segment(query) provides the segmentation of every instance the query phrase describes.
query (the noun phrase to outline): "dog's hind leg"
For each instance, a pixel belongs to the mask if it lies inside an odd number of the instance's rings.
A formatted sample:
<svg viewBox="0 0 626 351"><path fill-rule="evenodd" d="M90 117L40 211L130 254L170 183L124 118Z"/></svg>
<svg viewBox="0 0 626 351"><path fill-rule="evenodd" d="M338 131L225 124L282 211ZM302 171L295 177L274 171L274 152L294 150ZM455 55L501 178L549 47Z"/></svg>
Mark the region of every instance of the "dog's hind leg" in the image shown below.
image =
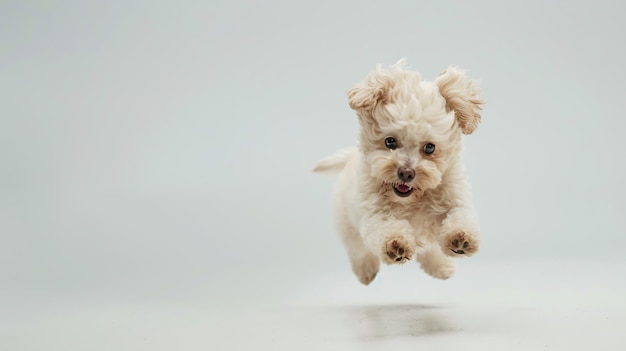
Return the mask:
<svg viewBox="0 0 626 351"><path fill-rule="evenodd" d="M374 279L379 271L380 259L375 255L366 247L357 230L348 223L340 223L338 226L340 237L346 249L351 264L352 270L360 282L365 285L369 285Z"/></svg>
<svg viewBox="0 0 626 351"><path fill-rule="evenodd" d="M439 279L448 279L455 273L455 261L444 254L439 246L434 243L427 247L417 256L417 260L424 272L433 277Z"/></svg>

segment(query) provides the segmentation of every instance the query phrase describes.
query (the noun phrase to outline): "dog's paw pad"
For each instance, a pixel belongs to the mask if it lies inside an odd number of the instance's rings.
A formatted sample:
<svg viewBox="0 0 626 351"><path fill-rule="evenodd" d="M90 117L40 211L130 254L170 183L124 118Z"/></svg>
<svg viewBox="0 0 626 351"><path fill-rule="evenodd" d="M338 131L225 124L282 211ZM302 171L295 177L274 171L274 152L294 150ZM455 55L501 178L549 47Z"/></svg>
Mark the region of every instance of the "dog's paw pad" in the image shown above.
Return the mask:
<svg viewBox="0 0 626 351"><path fill-rule="evenodd" d="M470 256L476 253L478 249L478 243L471 234L466 232L460 231L448 235L444 242L444 246L443 249L446 254L450 256Z"/></svg>
<svg viewBox="0 0 626 351"><path fill-rule="evenodd" d="M383 260L387 264L403 264L413 256L414 250L405 240L396 237L388 240L385 245L385 253L386 255Z"/></svg>

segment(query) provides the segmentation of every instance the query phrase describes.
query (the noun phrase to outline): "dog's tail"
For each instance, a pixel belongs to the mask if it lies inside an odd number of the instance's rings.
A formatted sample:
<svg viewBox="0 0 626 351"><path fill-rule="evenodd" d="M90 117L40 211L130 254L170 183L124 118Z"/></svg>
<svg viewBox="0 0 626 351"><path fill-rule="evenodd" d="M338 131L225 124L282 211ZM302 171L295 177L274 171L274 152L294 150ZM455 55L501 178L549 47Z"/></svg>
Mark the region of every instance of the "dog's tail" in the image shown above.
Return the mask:
<svg viewBox="0 0 626 351"><path fill-rule="evenodd" d="M350 159L356 155L357 151L356 147L350 147L352 148L343 149L338 151L334 154L323 159L319 161L315 167L313 168L313 172L318 173L338 173L343 169Z"/></svg>

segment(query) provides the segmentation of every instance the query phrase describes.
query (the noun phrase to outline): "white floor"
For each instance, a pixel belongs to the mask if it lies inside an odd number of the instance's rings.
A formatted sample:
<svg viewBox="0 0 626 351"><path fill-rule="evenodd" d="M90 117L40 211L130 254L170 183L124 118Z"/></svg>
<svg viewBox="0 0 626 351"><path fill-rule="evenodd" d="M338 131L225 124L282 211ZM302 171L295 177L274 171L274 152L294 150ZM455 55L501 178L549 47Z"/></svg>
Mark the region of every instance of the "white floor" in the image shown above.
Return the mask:
<svg viewBox="0 0 626 351"><path fill-rule="evenodd" d="M42 303L20 310L6 308L0 319L0 350L22 350L365 350L413 349L418 350L603 350L626 350L626 264L606 262L547 262L492 264L466 260L460 265L457 276L448 281L437 281L426 276L414 266L385 267L372 286L363 287L346 271L313 279L281 293L281 301L270 303L263 297L246 301L199 299L161 303L115 303L92 300Z"/></svg>

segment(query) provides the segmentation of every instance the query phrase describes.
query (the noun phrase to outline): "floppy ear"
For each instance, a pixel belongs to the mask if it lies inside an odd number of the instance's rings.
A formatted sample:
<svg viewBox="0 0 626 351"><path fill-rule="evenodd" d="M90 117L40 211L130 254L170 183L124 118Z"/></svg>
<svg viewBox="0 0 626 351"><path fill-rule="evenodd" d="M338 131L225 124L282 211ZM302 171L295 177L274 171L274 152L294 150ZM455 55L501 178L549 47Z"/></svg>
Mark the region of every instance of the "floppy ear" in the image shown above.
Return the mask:
<svg viewBox="0 0 626 351"><path fill-rule="evenodd" d="M449 67L446 71L439 75L435 81L443 98L446 100L446 112L454 111L456 119L463 133L469 135L479 126L481 119L480 112L485 101L479 96L480 92L475 85L475 82L466 77L465 72L455 67Z"/></svg>
<svg viewBox="0 0 626 351"><path fill-rule="evenodd" d="M365 110L372 110L379 104L383 104L389 102L390 98L390 90L393 88L394 84L392 77L379 69L370 73L366 80L356 85L347 91L349 105L354 111Z"/></svg>

